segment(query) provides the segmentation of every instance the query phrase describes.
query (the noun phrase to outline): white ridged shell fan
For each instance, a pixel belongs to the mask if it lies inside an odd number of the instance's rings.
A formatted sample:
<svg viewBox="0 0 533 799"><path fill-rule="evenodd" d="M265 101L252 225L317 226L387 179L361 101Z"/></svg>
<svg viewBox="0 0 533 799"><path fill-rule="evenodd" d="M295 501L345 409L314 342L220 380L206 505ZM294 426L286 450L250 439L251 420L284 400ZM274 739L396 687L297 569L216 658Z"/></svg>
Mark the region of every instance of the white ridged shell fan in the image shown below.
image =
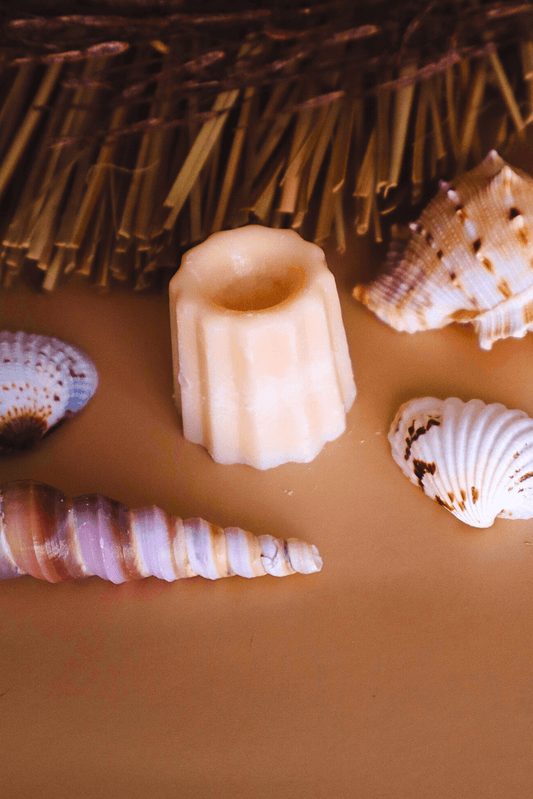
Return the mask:
<svg viewBox="0 0 533 799"><path fill-rule="evenodd" d="M397 330L411 332L440 328L453 322L473 323L482 349L490 349L496 340L509 337L520 337L533 328L533 178L510 166L493 149L480 165L451 183L441 183L441 190L425 209L417 222L411 224L409 240L395 239L391 244L384 272L373 282L355 287L354 296L369 307L377 316Z"/></svg>
<svg viewBox="0 0 533 799"><path fill-rule="evenodd" d="M516 519L527 519L533 517L533 420L520 410L510 410L498 403L488 405L476 398L466 403L457 398L439 399L428 397L415 399L401 406L391 426L389 434L393 458L409 480L462 521L474 527L490 527L497 517Z"/></svg>

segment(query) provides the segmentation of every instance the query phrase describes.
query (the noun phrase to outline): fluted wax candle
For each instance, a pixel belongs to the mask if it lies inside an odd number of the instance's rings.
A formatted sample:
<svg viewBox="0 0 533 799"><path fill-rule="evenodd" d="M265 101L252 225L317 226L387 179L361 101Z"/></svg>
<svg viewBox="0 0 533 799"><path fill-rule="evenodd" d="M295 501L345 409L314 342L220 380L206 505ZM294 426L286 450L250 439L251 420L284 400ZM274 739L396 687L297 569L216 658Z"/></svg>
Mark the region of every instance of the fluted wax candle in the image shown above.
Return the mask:
<svg viewBox="0 0 533 799"><path fill-rule="evenodd" d="M204 445L217 463L246 463L264 470L289 461L310 462L326 443L338 437L346 427L346 413L354 401L356 390L334 277L328 269L322 249L302 239L296 232L253 225L215 234L186 254L170 285L170 300L175 398L182 415L185 439Z"/></svg>

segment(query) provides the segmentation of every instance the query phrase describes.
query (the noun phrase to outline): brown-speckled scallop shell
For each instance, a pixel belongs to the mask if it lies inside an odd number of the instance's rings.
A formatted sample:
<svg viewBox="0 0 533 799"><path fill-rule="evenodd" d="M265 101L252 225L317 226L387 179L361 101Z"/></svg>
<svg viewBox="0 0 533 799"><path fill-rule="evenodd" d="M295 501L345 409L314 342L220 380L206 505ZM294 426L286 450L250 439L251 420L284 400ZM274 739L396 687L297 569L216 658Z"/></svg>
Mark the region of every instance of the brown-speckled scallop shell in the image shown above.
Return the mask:
<svg viewBox="0 0 533 799"><path fill-rule="evenodd" d="M462 521L474 527L490 527L497 517L516 519L533 518L533 420L522 410L510 410L498 403L487 405L477 398L466 403L457 398L439 399L427 397L415 399L401 406L391 426L389 434L393 458L410 481L421 488L427 495Z"/></svg>
<svg viewBox="0 0 533 799"><path fill-rule="evenodd" d="M452 184L442 182L440 192L429 204L418 221L410 225L410 237L406 240L395 239L391 244L384 272L372 283L355 286L354 295L379 317L397 330L411 332L440 328L452 322L473 323L482 349L490 349L495 340L510 337L521 337L533 327L533 178L505 163L495 151L491 151L482 163Z"/></svg>
<svg viewBox="0 0 533 799"><path fill-rule="evenodd" d="M76 347L56 338L17 332L1 331L0 336L0 453L29 448L65 419L69 418L83 408L95 392L98 384L97 370L87 355Z"/></svg>

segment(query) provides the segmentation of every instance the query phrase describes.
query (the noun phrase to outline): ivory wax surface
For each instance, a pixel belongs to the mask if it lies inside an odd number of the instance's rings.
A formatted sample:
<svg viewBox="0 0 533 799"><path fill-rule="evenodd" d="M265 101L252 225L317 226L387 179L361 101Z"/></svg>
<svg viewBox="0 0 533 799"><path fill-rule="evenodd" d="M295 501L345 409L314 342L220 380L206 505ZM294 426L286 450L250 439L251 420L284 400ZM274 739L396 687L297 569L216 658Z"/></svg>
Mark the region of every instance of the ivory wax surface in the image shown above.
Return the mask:
<svg viewBox="0 0 533 799"><path fill-rule="evenodd" d="M217 462L225 464L246 463L264 470L288 461L310 462L326 444L345 431L347 413L355 398L355 385L334 277L327 267L322 250L291 231L249 226L217 234L187 253L170 285L170 310L172 327L175 394L180 400L185 438L205 446Z"/></svg>

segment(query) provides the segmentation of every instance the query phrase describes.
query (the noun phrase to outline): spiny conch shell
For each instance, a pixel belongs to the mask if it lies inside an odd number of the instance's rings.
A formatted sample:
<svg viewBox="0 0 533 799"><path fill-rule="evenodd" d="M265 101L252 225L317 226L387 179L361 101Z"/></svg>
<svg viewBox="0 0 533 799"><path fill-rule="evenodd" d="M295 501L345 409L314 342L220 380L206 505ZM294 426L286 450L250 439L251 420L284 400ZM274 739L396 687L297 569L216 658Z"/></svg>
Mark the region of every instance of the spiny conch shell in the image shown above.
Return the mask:
<svg viewBox="0 0 533 799"><path fill-rule="evenodd" d="M389 434L393 458L412 483L421 487L424 492L462 521L474 527L490 527L496 518L527 519L533 517L533 420L520 410L510 410L498 403L487 405L477 398L465 403L456 397L443 400L430 397L415 399L401 406L391 426Z"/></svg>
<svg viewBox="0 0 533 799"><path fill-rule="evenodd" d="M13 333L3 330L0 334L0 452L29 448L64 419L69 418L83 408L95 392L98 384L98 376L95 366L85 353L73 346L56 338L19 332Z"/></svg>
<svg viewBox="0 0 533 799"><path fill-rule="evenodd" d="M130 510L120 503L101 495L89 494L71 499L57 489L27 479L0 486L0 578L5 579L26 574L54 583L96 575L103 579L117 583L152 576L169 581L200 575L210 580L237 575L250 578L269 574L280 577L296 573L308 574L321 570L322 562L316 547L295 539L275 539L269 535L257 536L235 527L222 529L199 518L184 521L154 506Z"/></svg>
<svg viewBox="0 0 533 799"><path fill-rule="evenodd" d="M407 241L393 240L388 254L384 273L371 283L354 287L354 296L369 307L377 316L397 330L411 332L440 328L452 322L473 323L482 349L489 350L497 339L522 336L533 327L533 178L510 166L493 149L478 167L465 174L452 184L442 183L440 192L429 204L418 221L410 225L410 236Z"/></svg>

